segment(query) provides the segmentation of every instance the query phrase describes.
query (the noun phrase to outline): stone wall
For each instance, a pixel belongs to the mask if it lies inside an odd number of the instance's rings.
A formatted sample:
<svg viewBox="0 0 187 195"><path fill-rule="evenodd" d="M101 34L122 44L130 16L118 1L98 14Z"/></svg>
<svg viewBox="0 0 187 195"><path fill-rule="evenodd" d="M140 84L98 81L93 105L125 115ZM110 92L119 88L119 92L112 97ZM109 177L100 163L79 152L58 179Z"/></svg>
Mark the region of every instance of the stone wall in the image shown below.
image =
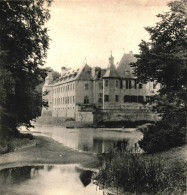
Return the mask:
<svg viewBox="0 0 187 195"><path fill-rule="evenodd" d="M94 115L93 122L96 123L100 122L117 121L133 121L131 122L140 121L155 121L159 120L159 116L149 110L145 110L141 109L137 110L138 109L130 109L128 110L99 110L94 113Z"/></svg>
<svg viewBox="0 0 187 195"><path fill-rule="evenodd" d="M93 113L91 112L78 112L76 115L76 121L87 122L93 122Z"/></svg>
<svg viewBox="0 0 187 195"><path fill-rule="evenodd" d="M93 117L94 119L93 112L94 109L92 104L86 104L88 105L84 104L80 104L76 106L76 121L89 122L93 122Z"/></svg>

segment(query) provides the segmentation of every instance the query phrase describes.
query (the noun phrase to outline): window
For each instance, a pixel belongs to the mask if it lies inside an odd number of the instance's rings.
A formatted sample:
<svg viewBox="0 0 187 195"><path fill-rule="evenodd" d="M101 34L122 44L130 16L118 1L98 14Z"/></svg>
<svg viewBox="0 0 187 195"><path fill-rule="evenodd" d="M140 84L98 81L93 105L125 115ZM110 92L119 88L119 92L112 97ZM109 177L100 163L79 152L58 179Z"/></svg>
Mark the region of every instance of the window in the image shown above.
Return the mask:
<svg viewBox="0 0 187 195"><path fill-rule="evenodd" d="M72 83L70 86L70 90L72 90Z"/></svg>
<svg viewBox="0 0 187 195"><path fill-rule="evenodd" d="M131 89L132 87L132 85L131 80L126 80L126 89Z"/></svg>
<svg viewBox="0 0 187 195"><path fill-rule="evenodd" d="M139 89L142 89L143 87L143 85L141 84L139 84Z"/></svg>
<svg viewBox="0 0 187 195"><path fill-rule="evenodd" d="M116 82L116 87L119 87L119 83L117 79Z"/></svg>
<svg viewBox="0 0 187 195"><path fill-rule="evenodd" d="M104 101L107 102L109 102L109 95L105 95L104 97Z"/></svg>
<svg viewBox="0 0 187 195"><path fill-rule="evenodd" d="M89 86L87 82L84 87L85 90L88 90L88 86Z"/></svg>
<svg viewBox="0 0 187 195"><path fill-rule="evenodd" d="M137 96L131 96L131 102L133 102L137 103Z"/></svg>
<svg viewBox="0 0 187 195"><path fill-rule="evenodd" d="M138 103L143 103L144 101L144 100L143 96L138 96Z"/></svg>
<svg viewBox="0 0 187 195"><path fill-rule="evenodd" d="M73 97L73 104L75 102L74 95Z"/></svg>
<svg viewBox="0 0 187 195"><path fill-rule="evenodd" d="M131 96L125 95L124 98L124 102L131 102Z"/></svg>
<svg viewBox="0 0 187 195"><path fill-rule="evenodd" d="M87 104L89 103L89 99L88 96L85 96L84 99L84 103Z"/></svg>
<svg viewBox="0 0 187 195"><path fill-rule="evenodd" d="M108 80L105 80L105 87L108 87Z"/></svg>
<svg viewBox="0 0 187 195"><path fill-rule="evenodd" d="M103 83L99 83L99 89L103 89Z"/></svg>
<svg viewBox="0 0 187 195"><path fill-rule="evenodd" d="M129 82L130 81L126 80L126 89L129 89Z"/></svg>
<svg viewBox="0 0 187 195"><path fill-rule="evenodd" d="M102 95L103 97L103 94L101 93L99 93L98 98L99 96L98 101L98 102L102 103L103 99Z"/></svg>
<svg viewBox="0 0 187 195"><path fill-rule="evenodd" d="M121 79L120 81L120 87L122 90L123 87L123 83Z"/></svg>
<svg viewBox="0 0 187 195"><path fill-rule="evenodd" d="M150 100L150 96L146 96L146 102L149 102Z"/></svg>
<svg viewBox="0 0 187 195"><path fill-rule="evenodd" d="M70 103L72 103L72 95L70 98Z"/></svg>
<svg viewBox="0 0 187 195"><path fill-rule="evenodd" d="M138 81L134 80L134 88L137 89L137 82Z"/></svg>
<svg viewBox="0 0 187 195"><path fill-rule="evenodd" d="M119 102L119 96L117 94L115 97L116 102Z"/></svg>

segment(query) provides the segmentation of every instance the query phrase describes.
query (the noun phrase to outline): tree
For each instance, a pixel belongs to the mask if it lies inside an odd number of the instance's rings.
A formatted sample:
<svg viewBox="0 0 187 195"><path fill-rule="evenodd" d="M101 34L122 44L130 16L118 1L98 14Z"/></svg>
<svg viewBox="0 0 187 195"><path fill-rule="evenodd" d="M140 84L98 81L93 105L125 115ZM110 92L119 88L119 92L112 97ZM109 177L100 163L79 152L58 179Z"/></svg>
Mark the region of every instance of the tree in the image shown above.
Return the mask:
<svg viewBox="0 0 187 195"><path fill-rule="evenodd" d="M56 70L55 72L51 67L46 67L45 69L47 70L45 71L52 72L53 82L55 82L59 81L61 74L60 76L60 72L59 74Z"/></svg>
<svg viewBox="0 0 187 195"><path fill-rule="evenodd" d="M140 54L136 56L138 59L136 63L132 64L135 70L135 73L141 82L156 81L161 84L161 88L158 95L153 98L157 104L154 108L158 111L162 117L161 121L156 123L156 127L152 127L148 129L151 131L146 131L144 138L139 144L145 149L147 145L146 142L151 141L151 136L153 136L154 132L164 130L160 134L160 138L158 141L157 146L163 143L158 143L164 135L165 130L177 129L180 133L186 126L186 103L187 95L186 97L187 87L187 0L181 0L179 1L174 1L169 3L170 11L166 12L167 13L156 15L161 20L153 27L149 27L145 28L150 35L150 42L142 41L139 46L140 48ZM178 144L184 143L184 140L180 134L181 140L178 140ZM170 136L166 136L163 142L167 142ZM172 143L170 147L174 146L174 140L172 141L173 138L170 139ZM183 131L182 135L185 136L184 131ZM156 128L155 131L150 130Z"/></svg>
<svg viewBox="0 0 187 195"><path fill-rule="evenodd" d="M52 0L38 0L16 1L8 1L4 0L0 2L0 55L0 91L3 96L0 101L0 136L11 135L16 135L18 126L22 125L31 126L30 120L37 117L40 113L40 109L42 104L41 92L40 94L35 88L42 82L46 75L46 71L40 68L44 65L44 60L47 54L49 38L47 32L47 28L44 26L46 21L50 18L48 7L50 6Z"/></svg>

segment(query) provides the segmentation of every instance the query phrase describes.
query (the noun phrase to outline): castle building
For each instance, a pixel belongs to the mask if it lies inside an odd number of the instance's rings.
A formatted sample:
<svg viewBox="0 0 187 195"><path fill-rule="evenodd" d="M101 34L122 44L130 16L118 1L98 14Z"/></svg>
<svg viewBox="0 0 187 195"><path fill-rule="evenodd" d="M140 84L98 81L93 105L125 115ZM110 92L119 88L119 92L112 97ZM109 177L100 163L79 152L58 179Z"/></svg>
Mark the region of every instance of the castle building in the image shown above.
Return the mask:
<svg viewBox="0 0 187 195"><path fill-rule="evenodd" d="M143 83L138 83L136 78L133 73L133 68L129 65L137 60L134 56L132 52L129 53L124 54L117 67L115 66L114 62L114 58L111 53L109 60L108 67L105 69L98 67L91 68L86 62L81 68L75 69L68 69L62 66L61 76L58 82L54 83L51 71L46 78L45 83L43 87L43 93L46 92L46 93L43 97L44 100L48 101L48 108L43 107L42 111L42 115L46 115L56 117L70 117L80 121L82 120L89 121L93 120L93 116L94 110L99 110L105 112L111 113L115 111L121 112L131 110L137 110L149 109L146 107L146 103L152 95L153 95L159 90L160 86L159 84L153 82Z"/></svg>

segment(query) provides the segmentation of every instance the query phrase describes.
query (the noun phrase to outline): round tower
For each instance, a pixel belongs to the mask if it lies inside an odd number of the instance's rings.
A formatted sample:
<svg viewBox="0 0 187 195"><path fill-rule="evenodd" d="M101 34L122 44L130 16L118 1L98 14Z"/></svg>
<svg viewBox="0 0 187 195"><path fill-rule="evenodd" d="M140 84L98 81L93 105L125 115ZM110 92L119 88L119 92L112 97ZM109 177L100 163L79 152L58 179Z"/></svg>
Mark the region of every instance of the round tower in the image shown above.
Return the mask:
<svg viewBox="0 0 187 195"><path fill-rule="evenodd" d="M103 77L103 109L119 109L120 107L120 77L117 72L114 63L114 58L111 52L111 56L109 58L109 64L105 73Z"/></svg>

